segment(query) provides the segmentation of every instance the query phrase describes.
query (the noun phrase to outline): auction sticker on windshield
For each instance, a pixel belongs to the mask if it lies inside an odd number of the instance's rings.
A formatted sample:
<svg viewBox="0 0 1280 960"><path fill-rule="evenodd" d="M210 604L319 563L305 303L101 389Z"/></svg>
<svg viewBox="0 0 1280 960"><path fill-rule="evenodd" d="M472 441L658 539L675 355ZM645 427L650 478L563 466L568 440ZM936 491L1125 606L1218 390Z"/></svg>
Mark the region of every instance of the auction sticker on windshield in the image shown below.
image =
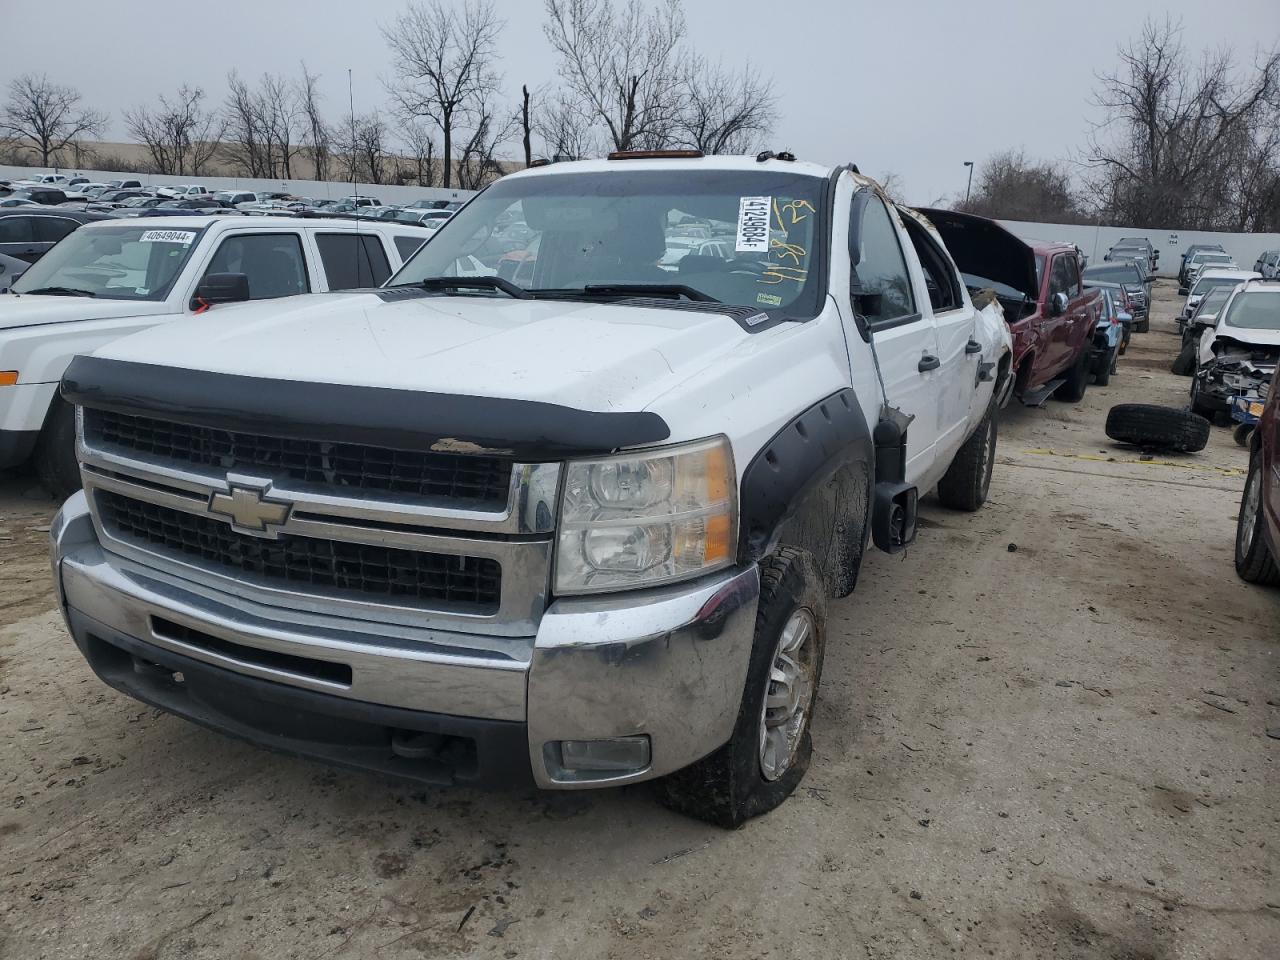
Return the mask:
<svg viewBox="0 0 1280 960"><path fill-rule="evenodd" d="M176 230L147 230L139 237L139 242L158 242L190 245L196 237L196 231Z"/></svg>
<svg viewBox="0 0 1280 960"><path fill-rule="evenodd" d="M738 218L735 252L746 252L767 254L769 250L769 234L772 197L741 197Z"/></svg>

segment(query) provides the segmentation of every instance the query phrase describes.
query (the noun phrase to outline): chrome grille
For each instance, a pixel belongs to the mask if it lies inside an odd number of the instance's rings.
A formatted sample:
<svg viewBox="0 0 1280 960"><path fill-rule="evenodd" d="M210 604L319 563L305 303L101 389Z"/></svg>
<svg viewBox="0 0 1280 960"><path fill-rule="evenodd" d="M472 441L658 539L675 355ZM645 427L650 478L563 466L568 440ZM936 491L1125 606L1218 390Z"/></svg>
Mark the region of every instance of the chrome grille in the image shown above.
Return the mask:
<svg viewBox="0 0 1280 960"><path fill-rule="evenodd" d="M84 422L85 440L90 446L193 468L262 473L277 479L330 486L352 493L374 493L456 501L462 506L506 505L514 465L508 460L494 456L399 450L376 446L268 436L172 422L100 409L85 409Z"/></svg>
<svg viewBox="0 0 1280 960"><path fill-rule="evenodd" d="M432 606L444 605L459 611L484 615L497 611L501 595L501 566L495 559L402 549L381 545L289 535L265 539L235 532L228 524L214 518L138 500L107 490L98 490L95 497L100 522L111 537L182 560L196 561L227 575L246 576L265 585L319 593L334 593L372 602L407 602Z"/></svg>

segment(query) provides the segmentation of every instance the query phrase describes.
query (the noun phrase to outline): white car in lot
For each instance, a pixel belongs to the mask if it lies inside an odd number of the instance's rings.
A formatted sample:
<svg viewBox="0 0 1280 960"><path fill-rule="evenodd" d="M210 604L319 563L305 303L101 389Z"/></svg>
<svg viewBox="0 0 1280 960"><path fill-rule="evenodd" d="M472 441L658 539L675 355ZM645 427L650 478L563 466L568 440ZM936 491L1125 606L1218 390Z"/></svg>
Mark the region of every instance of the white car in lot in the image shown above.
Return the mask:
<svg viewBox="0 0 1280 960"><path fill-rule="evenodd" d="M193 199L212 195L212 191L206 186L195 184L190 185L184 184L159 186L156 191L158 196L176 199Z"/></svg>
<svg viewBox="0 0 1280 960"><path fill-rule="evenodd" d="M44 483L64 495L79 486L70 406L57 399L57 385L73 355L89 352L117 338L162 323L186 321L222 302L279 298L315 292L374 286L386 280L423 242L420 229L388 222L374 224L325 219L233 218L200 215L86 223L54 246L0 297L0 371L6 372L0 386L0 468L18 466L33 455Z"/></svg>
<svg viewBox="0 0 1280 960"><path fill-rule="evenodd" d="M1188 318L1194 314L1202 298L1212 289L1223 286L1234 286L1260 276L1257 272L1234 267L1220 268L1215 267L1200 270L1191 286L1181 314L1183 318Z"/></svg>
<svg viewBox="0 0 1280 960"><path fill-rule="evenodd" d="M727 827L777 806L798 786L810 762L810 725L825 658L828 598L851 593L868 544L896 553L914 538L916 497L936 488L943 505L973 511L985 501L995 457L998 405L1010 388L1010 334L998 302L977 308L937 230L853 170L759 157L634 156L557 164L512 174L475 196L382 289L254 304L158 327L76 358L63 379L62 396L79 407L83 490L65 503L52 529L58 595L76 644L103 681L154 706L277 749L434 783L526 785L566 791L659 779L666 803ZM730 230L725 257L685 258L676 274L659 269L668 223L685 213ZM516 213L534 235L512 276L460 275Z"/></svg>

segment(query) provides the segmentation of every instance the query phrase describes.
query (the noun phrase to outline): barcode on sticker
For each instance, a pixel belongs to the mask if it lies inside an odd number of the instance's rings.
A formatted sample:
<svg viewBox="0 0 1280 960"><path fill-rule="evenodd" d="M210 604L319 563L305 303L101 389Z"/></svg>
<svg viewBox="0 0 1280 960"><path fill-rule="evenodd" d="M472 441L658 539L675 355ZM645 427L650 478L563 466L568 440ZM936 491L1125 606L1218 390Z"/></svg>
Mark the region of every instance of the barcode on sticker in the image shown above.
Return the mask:
<svg viewBox="0 0 1280 960"><path fill-rule="evenodd" d="M140 242L153 242L174 243L188 245L192 243L196 236L196 232L183 230L147 230L140 236Z"/></svg>
<svg viewBox="0 0 1280 960"><path fill-rule="evenodd" d="M769 250L769 227L772 202L771 197L741 197L735 248L735 252L747 252L767 254Z"/></svg>

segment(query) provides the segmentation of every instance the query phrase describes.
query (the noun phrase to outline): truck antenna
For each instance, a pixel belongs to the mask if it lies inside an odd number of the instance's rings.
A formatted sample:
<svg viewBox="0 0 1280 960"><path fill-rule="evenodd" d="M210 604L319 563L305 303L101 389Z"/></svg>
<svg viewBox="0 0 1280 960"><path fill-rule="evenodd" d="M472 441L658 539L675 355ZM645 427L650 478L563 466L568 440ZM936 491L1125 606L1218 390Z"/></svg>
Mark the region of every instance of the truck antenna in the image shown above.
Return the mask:
<svg viewBox="0 0 1280 960"><path fill-rule="evenodd" d="M348 87L351 155L350 156L350 170L355 207L353 214L355 225L355 242L353 246L353 254L356 283L360 285L360 259L362 242L360 238L360 198L358 192L356 163L357 159L356 124L354 113L352 70L348 67Z"/></svg>

